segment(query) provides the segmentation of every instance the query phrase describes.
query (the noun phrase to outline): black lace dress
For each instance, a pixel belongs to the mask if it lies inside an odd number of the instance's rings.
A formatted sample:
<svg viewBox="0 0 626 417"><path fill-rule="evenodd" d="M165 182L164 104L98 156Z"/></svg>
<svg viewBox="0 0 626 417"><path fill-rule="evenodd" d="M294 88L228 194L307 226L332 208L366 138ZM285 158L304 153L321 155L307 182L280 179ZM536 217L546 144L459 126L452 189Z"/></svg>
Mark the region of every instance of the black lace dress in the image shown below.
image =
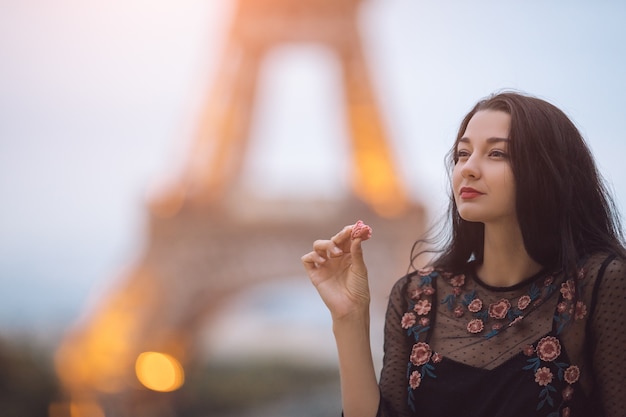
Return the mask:
<svg viewBox="0 0 626 417"><path fill-rule="evenodd" d="M543 271L515 286L505 288L488 286L477 277L470 262L467 271L454 273L437 270L420 270L399 280L391 291L385 326L385 353L380 380L381 400L378 416L383 417L419 416L424 417L508 417L523 416L566 417L591 416L626 417L626 330L623 322L626 317L626 275L625 262L612 256L597 254L585 260L576 279L554 271Z"/></svg>

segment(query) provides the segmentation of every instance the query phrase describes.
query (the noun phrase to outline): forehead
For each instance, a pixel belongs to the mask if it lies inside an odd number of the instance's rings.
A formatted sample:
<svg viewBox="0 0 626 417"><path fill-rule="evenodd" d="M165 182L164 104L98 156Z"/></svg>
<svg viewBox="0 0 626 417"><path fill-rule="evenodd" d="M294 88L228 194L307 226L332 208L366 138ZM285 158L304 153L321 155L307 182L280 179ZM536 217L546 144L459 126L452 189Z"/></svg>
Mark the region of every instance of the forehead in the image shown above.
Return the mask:
<svg viewBox="0 0 626 417"><path fill-rule="evenodd" d="M482 110L475 113L470 120L462 136L463 141L485 140L491 138L501 138L505 139L509 137L511 118L509 114L505 112L496 110Z"/></svg>

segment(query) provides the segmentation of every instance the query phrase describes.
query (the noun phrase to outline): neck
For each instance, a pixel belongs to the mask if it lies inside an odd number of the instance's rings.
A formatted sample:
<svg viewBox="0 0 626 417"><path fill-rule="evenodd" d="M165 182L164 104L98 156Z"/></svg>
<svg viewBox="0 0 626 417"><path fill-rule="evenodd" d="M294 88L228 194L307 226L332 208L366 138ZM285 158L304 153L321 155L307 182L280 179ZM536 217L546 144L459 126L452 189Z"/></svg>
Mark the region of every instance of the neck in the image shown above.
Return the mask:
<svg viewBox="0 0 626 417"><path fill-rule="evenodd" d="M489 285L497 287L506 287L514 285L539 272L543 267L533 260L529 255L524 245L520 229L517 224L509 227L502 226L498 227L485 224L484 256L482 264L478 267L477 272L483 282Z"/></svg>

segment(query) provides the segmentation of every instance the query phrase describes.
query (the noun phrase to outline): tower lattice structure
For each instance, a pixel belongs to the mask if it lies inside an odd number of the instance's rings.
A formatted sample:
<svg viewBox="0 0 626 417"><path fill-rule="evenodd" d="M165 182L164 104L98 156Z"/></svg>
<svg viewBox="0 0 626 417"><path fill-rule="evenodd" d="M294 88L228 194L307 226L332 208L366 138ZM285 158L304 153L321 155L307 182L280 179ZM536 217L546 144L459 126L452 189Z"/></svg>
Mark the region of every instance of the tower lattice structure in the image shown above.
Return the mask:
<svg viewBox="0 0 626 417"><path fill-rule="evenodd" d="M235 6L232 23L213 87L203 108L188 160L178 182L150 205L146 246L139 260L68 333L57 351L56 363L59 376L72 402L85 405L85 410L112 409L119 416L171 416L171 407L166 397L159 397L142 387L135 372L135 363L141 353L151 351L164 352L179 360L184 367L200 356L198 338L225 303L241 292L270 280L305 277L299 256L309 251L313 240L334 234L338 228L362 218L374 227L374 238L367 242L366 251L369 263L374 310L384 310L386 296L393 282L406 271L411 245L424 229L424 212L420 204L412 202L396 169L372 86L359 31L360 0L239 0ZM275 201L266 206L232 207L225 197L241 173L247 149L260 67L270 48L287 42L318 42L334 51L340 64L351 153L351 182L353 194L340 201ZM139 402L145 403L147 397L152 405L142 414Z"/></svg>

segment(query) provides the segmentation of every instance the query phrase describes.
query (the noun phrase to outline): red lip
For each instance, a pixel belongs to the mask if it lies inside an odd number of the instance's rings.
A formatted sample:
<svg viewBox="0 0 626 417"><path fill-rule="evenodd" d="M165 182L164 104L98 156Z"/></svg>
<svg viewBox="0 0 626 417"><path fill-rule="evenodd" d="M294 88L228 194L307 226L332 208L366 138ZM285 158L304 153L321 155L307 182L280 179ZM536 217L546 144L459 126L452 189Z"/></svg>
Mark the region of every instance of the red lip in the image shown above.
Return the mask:
<svg viewBox="0 0 626 417"><path fill-rule="evenodd" d="M460 190L460 197L464 199L471 199L476 198L484 194L484 193L478 191L470 187L462 187Z"/></svg>

